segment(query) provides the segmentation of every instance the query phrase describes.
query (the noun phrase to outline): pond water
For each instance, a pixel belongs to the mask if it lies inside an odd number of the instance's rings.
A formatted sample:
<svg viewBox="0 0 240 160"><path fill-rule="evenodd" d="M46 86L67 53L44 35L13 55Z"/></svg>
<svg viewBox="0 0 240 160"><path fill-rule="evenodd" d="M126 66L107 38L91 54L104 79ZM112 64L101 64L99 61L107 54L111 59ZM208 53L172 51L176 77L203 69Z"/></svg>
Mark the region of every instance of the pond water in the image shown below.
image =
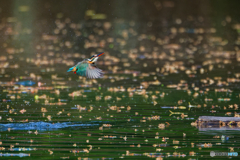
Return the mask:
<svg viewBox="0 0 240 160"><path fill-rule="evenodd" d="M225 6L215 1L202 3L187 1L157 1L133 1L126 5L128 1L105 1L101 4L97 1L86 2L82 1L63 2L59 3L44 1L14 1L4 4L2 19L0 26L0 52L0 155L2 159L136 159L216 159L225 158L238 159L239 148L240 144L239 125L217 126L198 126L196 120L201 116L239 117L240 75L240 58L239 43L240 23L234 6L239 3L233 1ZM78 62L100 52L105 54L98 59L97 66L104 71L104 77L100 79L87 79L66 71ZM215 156L210 156L210 151L233 153L233 155ZM184 10L194 5L196 9ZM100 6L107 8L109 3L110 8L103 10ZM145 8L144 14L140 11ZM15 11L10 13L7 9Z"/></svg>

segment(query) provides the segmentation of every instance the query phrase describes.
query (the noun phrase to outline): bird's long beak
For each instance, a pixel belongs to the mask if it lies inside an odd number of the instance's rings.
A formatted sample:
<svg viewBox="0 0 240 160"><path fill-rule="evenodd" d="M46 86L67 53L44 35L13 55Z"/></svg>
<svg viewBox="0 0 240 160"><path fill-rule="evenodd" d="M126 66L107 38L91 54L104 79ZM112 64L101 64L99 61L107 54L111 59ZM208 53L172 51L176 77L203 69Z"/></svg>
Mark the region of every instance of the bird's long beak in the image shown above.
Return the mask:
<svg viewBox="0 0 240 160"><path fill-rule="evenodd" d="M105 53L100 53L96 56L99 57Z"/></svg>

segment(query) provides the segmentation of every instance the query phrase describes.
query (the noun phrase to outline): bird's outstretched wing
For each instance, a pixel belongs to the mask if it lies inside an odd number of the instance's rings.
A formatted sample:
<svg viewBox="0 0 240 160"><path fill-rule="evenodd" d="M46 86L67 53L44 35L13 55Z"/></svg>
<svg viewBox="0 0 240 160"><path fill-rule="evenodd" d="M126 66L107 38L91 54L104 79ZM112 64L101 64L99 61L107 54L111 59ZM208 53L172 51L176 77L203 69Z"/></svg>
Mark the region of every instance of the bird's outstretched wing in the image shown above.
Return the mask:
<svg viewBox="0 0 240 160"><path fill-rule="evenodd" d="M87 68L86 77L89 78L93 79L98 78L99 78L103 77L103 73L101 69L97 68L96 65L92 64L88 64L89 66Z"/></svg>
<svg viewBox="0 0 240 160"><path fill-rule="evenodd" d="M103 75L103 74L102 70L96 67L96 65L88 63L89 62L84 61L83 62L79 62L76 66L76 73L81 76L87 76L85 77L93 79L97 78L101 78Z"/></svg>

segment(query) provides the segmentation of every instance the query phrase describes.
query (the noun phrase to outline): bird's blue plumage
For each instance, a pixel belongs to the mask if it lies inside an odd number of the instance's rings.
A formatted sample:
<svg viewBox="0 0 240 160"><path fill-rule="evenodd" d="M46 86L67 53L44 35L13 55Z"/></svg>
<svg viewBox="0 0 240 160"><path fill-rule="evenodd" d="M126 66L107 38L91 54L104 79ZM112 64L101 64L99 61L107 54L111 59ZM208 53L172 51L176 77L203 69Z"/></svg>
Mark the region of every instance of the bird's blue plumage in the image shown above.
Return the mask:
<svg viewBox="0 0 240 160"><path fill-rule="evenodd" d="M76 65L76 74L77 74L81 76L86 76L87 68L89 64L87 61L83 61L81 62Z"/></svg>
<svg viewBox="0 0 240 160"><path fill-rule="evenodd" d="M73 70L75 68L73 67L69 68L70 69L66 72L69 72Z"/></svg>

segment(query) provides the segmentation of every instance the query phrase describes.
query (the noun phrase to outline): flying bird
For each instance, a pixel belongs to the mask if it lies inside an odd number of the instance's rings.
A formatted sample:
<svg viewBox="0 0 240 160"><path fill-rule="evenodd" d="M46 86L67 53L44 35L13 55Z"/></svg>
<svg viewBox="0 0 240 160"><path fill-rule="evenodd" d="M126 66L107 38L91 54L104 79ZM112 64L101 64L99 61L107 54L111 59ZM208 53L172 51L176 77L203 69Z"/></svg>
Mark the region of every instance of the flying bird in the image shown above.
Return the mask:
<svg viewBox="0 0 240 160"><path fill-rule="evenodd" d="M84 76L91 79L100 78L103 76L103 71L101 69L97 68L96 64L95 63L100 56L104 54L105 53L99 53L99 54L91 56L89 59L84 59L83 61L79 62L74 66L70 68L69 69L67 72L73 71L75 75L76 74L82 76Z"/></svg>

